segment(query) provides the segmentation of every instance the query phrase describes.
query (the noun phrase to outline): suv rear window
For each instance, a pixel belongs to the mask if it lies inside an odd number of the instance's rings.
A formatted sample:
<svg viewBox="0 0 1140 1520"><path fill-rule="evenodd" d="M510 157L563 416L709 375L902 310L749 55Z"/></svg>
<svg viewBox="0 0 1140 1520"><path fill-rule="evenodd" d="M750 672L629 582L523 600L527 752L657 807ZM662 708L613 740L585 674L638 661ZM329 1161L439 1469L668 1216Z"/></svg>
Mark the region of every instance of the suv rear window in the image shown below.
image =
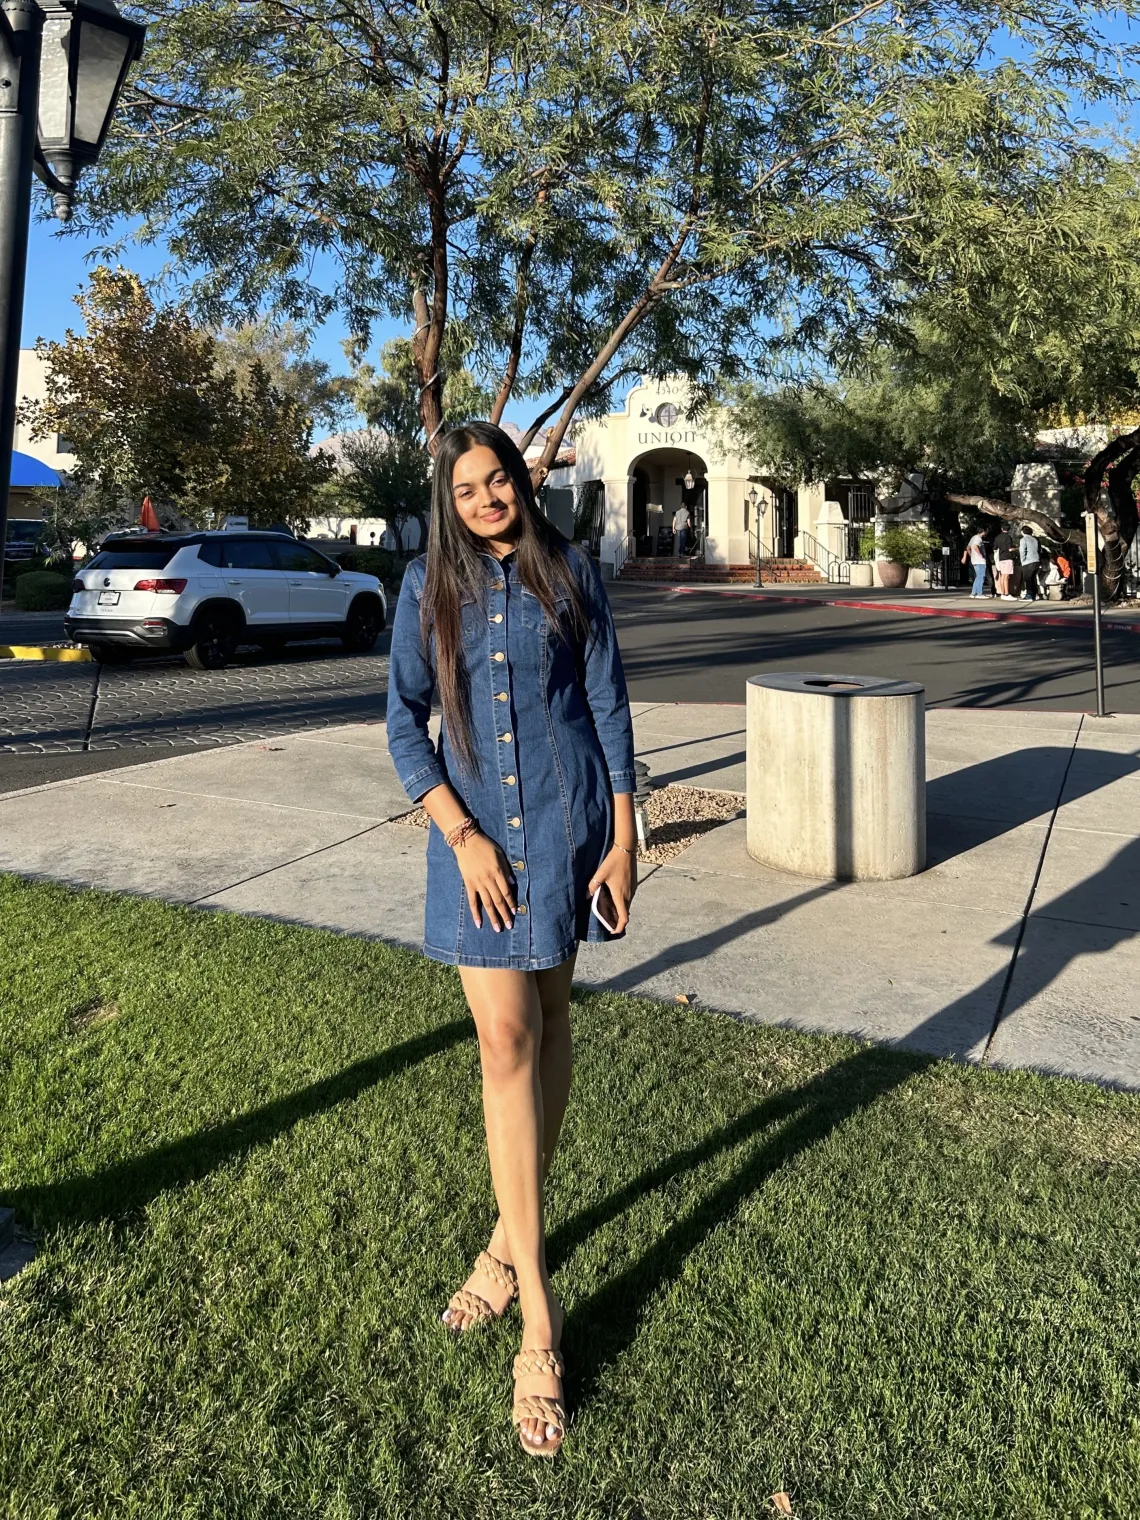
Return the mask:
<svg viewBox="0 0 1140 1520"><path fill-rule="evenodd" d="M183 545L177 544L141 543L137 545L117 544L109 546L96 555L87 568L92 569L163 569Z"/></svg>

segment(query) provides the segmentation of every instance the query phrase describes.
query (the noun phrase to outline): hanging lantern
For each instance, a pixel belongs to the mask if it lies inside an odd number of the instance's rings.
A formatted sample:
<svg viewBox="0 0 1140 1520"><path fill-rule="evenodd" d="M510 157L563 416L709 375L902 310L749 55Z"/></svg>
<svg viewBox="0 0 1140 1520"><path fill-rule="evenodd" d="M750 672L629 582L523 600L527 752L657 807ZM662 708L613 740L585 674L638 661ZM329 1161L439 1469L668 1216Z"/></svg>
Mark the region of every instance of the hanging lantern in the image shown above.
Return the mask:
<svg viewBox="0 0 1140 1520"><path fill-rule="evenodd" d="M45 15L39 99L37 171L53 191L56 216L65 222L71 216L71 202L80 171L97 160L111 123L129 67L141 55L146 28L120 15L112 0L49 0L41 5Z"/></svg>

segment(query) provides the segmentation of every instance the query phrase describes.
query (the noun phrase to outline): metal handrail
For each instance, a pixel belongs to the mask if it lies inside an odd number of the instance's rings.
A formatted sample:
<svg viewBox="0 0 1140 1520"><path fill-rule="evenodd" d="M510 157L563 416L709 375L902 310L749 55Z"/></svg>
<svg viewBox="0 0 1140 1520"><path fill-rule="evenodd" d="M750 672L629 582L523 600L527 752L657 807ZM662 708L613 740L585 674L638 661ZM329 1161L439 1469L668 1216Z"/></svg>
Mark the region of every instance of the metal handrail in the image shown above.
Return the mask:
<svg viewBox="0 0 1140 1520"><path fill-rule="evenodd" d="M807 558L824 572L829 583L836 584L850 584L850 563L835 554L811 534L803 532L801 536Z"/></svg>
<svg viewBox="0 0 1140 1520"><path fill-rule="evenodd" d="M620 541L615 550L614 561L614 578L617 579L620 575L625 564L631 559L636 558L636 541L634 535L630 534Z"/></svg>

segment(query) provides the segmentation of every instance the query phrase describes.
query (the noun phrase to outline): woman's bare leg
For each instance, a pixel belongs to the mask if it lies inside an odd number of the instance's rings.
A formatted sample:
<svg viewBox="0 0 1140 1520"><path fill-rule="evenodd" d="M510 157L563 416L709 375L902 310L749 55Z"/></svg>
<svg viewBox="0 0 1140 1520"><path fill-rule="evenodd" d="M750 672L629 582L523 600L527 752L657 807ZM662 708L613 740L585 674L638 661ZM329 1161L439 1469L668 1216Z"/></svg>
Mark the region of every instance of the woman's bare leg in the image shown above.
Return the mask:
<svg viewBox="0 0 1140 1520"><path fill-rule="evenodd" d="M504 1232L517 1277L524 1325L522 1347L541 1349L556 1347L561 1335L562 1310L553 1299L546 1263L542 1189L544 1136L544 1109L540 1069L543 1038L543 1011L536 974L465 967L459 972L478 1033L483 1082L483 1100L490 1167ZM555 1397L562 1394L558 1379L549 1374L526 1379L525 1392ZM522 1428L523 1438L541 1446L549 1433L541 1421L526 1421Z"/></svg>
<svg viewBox="0 0 1140 1520"><path fill-rule="evenodd" d="M572 1073L572 1044L570 1014L570 997L575 955L559 966L533 974L542 1012L542 1032L539 1065L543 1122L543 1175L549 1172L568 1102ZM473 1273L463 1286L488 1301L495 1313L502 1313L510 1302L508 1291L479 1273ZM496 1224L487 1248L491 1255L504 1262L513 1261L501 1215ZM445 1322L458 1331L467 1330L471 1318L461 1310L447 1310L444 1315Z"/></svg>

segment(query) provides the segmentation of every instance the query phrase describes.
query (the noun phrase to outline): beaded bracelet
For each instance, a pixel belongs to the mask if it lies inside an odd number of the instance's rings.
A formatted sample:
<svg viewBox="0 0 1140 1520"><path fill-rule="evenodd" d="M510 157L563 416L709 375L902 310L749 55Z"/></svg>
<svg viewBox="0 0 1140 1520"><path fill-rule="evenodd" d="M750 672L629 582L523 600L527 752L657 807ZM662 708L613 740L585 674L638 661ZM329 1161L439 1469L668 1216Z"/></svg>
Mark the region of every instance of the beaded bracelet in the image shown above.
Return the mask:
<svg viewBox="0 0 1140 1520"><path fill-rule="evenodd" d="M477 832L478 826L473 817L467 816L445 835L445 842L451 849L457 849L463 845L473 832Z"/></svg>

